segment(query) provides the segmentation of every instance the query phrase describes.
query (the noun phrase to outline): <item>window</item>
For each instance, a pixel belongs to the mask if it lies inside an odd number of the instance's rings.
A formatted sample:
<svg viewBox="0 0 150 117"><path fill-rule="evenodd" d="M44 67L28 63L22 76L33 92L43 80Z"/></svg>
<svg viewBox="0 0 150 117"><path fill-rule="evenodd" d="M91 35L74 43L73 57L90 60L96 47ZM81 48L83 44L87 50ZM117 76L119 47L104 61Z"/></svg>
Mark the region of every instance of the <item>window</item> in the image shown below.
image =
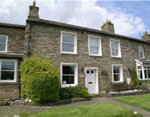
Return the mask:
<svg viewBox="0 0 150 117"><path fill-rule="evenodd" d="M98 56L102 56L101 45L101 41L100 37L93 36L89 36L89 55Z"/></svg>
<svg viewBox="0 0 150 117"><path fill-rule="evenodd" d="M139 79L143 79L143 77L142 66L137 66L137 74L139 78Z"/></svg>
<svg viewBox="0 0 150 117"><path fill-rule="evenodd" d="M120 41L116 40L110 40L111 56L114 57L121 57L121 52L120 45Z"/></svg>
<svg viewBox="0 0 150 117"><path fill-rule="evenodd" d="M16 82L16 78L17 66L17 61L13 60L0 60L0 82Z"/></svg>
<svg viewBox="0 0 150 117"><path fill-rule="evenodd" d="M61 32L61 53L76 54L77 52L77 35L75 33Z"/></svg>
<svg viewBox="0 0 150 117"><path fill-rule="evenodd" d="M112 69L113 77L113 82L122 82L123 80L123 74L122 69L122 65L112 65Z"/></svg>
<svg viewBox="0 0 150 117"><path fill-rule="evenodd" d="M150 66L144 66L144 73L145 79L150 79Z"/></svg>
<svg viewBox="0 0 150 117"><path fill-rule="evenodd" d="M139 57L140 59L144 59L144 51L143 46L138 46Z"/></svg>
<svg viewBox="0 0 150 117"><path fill-rule="evenodd" d="M62 86L63 87L69 86L73 86L77 85L77 64L69 63L63 63L61 66L62 70L61 71L61 80L62 84L61 82Z"/></svg>
<svg viewBox="0 0 150 117"><path fill-rule="evenodd" d="M0 35L0 52L7 52L7 42L8 36L2 35Z"/></svg>

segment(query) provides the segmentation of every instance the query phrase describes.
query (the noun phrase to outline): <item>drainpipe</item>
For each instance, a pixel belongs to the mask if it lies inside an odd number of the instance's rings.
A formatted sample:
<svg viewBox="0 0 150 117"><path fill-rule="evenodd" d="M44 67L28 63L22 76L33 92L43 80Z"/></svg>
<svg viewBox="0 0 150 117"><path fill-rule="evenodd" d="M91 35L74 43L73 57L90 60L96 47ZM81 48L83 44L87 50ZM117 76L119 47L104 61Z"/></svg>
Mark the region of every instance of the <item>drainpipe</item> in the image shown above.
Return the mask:
<svg viewBox="0 0 150 117"><path fill-rule="evenodd" d="M27 48L27 57L31 56L30 55L29 48L29 44L31 36L30 33L32 28L32 24L30 24L29 29L29 33L28 31L29 35L27 43L28 47Z"/></svg>

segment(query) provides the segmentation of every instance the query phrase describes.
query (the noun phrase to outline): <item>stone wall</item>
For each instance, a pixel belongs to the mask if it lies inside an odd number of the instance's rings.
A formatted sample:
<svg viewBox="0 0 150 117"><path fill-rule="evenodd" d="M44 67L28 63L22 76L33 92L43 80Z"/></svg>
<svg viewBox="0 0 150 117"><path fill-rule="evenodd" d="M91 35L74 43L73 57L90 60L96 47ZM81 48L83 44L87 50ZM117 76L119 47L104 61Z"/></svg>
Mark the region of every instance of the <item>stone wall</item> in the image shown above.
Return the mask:
<svg viewBox="0 0 150 117"><path fill-rule="evenodd" d="M60 70L60 63L77 63L78 65L78 84L84 86L85 86L85 76L84 69L82 73L81 71L86 67L98 67L99 88L99 91L103 91L106 85L110 85L112 81L112 64L122 64L123 66L123 78L125 82L130 75L128 69L128 68L132 67L135 60L139 58L138 55L138 45L142 45L144 46L145 54L145 59L150 59L150 50L150 46L146 43L143 42L126 39L114 37L109 37L109 36L91 32L89 31L80 30L76 29L57 26L39 23L34 23L34 24L30 33L31 37L30 42L30 48L31 56L33 55L42 57L46 56L50 58L56 65L59 70ZM61 54L60 51L60 39L61 31L66 31L70 32L77 33L77 54L73 55L74 54ZM99 36L101 37L102 47L102 56L89 56L88 47L88 35ZM110 50L110 39L115 39L120 40L121 48L121 53L122 57L120 58L115 58L111 57ZM100 74L105 70L106 74L102 75ZM84 73L84 77L79 77L83 75Z"/></svg>
<svg viewBox="0 0 150 117"><path fill-rule="evenodd" d="M3 53L1 52L0 54L7 54L5 55L10 54L23 54L24 52L24 42L25 28L20 28L4 26L0 26L0 35L8 35L8 49L7 53ZM19 89L20 86L19 81L19 75L20 77L18 70L17 72L17 82L13 83L6 83L8 82L2 83L1 81L0 86L0 99L3 98L5 98L18 99L19 97L20 90ZM0 57L0 59L9 59L9 60L13 59L17 59L18 61L18 68L19 70L19 66L21 59L16 57L8 57L6 58L3 56L4 57Z"/></svg>
<svg viewBox="0 0 150 117"><path fill-rule="evenodd" d="M9 51L6 53L12 53L23 54L24 50L24 42L25 28L18 28L12 27L0 26L0 35L8 35L8 47L7 51Z"/></svg>

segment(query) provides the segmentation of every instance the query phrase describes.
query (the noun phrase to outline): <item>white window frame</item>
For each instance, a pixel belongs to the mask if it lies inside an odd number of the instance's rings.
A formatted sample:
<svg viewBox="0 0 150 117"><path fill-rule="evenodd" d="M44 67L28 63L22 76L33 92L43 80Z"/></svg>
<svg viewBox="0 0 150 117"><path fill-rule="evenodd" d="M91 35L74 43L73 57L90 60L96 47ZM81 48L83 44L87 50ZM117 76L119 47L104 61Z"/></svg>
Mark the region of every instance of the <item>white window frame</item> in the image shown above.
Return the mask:
<svg viewBox="0 0 150 117"><path fill-rule="evenodd" d="M144 51L144 47L140 45L138 45L138 50L139 58L141 59L145 59ZM141 52L139 51L139 47L143 47L142 48L143 51ZM140 57L140 53L143 53L143 57Z"/></svg>
<svg viewBox="0 0 150 117"><path fill-rule="evenodd" d="M6 42L5 47L5 51L0 51L1 52L7 52L8 40L8 35L1 35L0 33L0 36L6 36Z"/></svg>
<svg viewBox="0 0 150 117"><path fill-rule="evenodd" d="M111 57L121 58L121 49L120 40L110 39L110 47ZM112 55L112 51L111 42L113 41L117 41L119 45L118 46L118 56L116 56Z"/></svg>
<svg viewBox="0 0 150 117"><path fill-rule="evenodd" d="M89 55L92 56L102 56L102 48L101 41L101 37L98 36L88 35L88 45ZM90 54L90 37L93 37L98 39L99 45L99 54Z"/></svg>
<svg viewBox="0 0 150 117"><path fill-rule="evenodd" d="M60 37L61 39L60 43L61 42L60 46L61 45L60 49L61 47L60 52L60 53L65 54L77 54L77 33L70 32L62 31L61 32L61 37ZM66 33L75 35L74 42L74 52L72 52L62 51L62 46L63 38L62 40L63 36L63 33Z"/></svg>
<svg viewBox="0 0 150 117"><path fill-rule="evenodd" d="M115 83L119 83L124 81L123 78L123 69L122 64L112 64L112 82ZM114 81L114 76L113 67L115 66L119 66L120 68L120 81Z"/></svg>
<svg viewBox="0 0 150 117"><path fill-rule="evenodd" d="M0 73L1 71L2 65L2 61L4 61L15 62L14 73L14 80L1 80L0 78L0 83L10 83L13 82L11 83L17 82L17 68L18 64L17 60L11 60L13 59L10 60L6 59L8 60L4 59L0 59ZM8 71L7 69L6 71Z"/></svg>
<svg viewBox="0 0 150 117"><path fill-rule="evenodd" d="M62 89L64 87L74 86L78 85L78 64L76 63L61 63L60 68L60 80ZM70 66L74 65L75 67L76 65L75 70L75 75L74 80L74 84L64 84L66 85L62 84L62 78L63 68L62 70L63 66L63 65Z"/></svg>

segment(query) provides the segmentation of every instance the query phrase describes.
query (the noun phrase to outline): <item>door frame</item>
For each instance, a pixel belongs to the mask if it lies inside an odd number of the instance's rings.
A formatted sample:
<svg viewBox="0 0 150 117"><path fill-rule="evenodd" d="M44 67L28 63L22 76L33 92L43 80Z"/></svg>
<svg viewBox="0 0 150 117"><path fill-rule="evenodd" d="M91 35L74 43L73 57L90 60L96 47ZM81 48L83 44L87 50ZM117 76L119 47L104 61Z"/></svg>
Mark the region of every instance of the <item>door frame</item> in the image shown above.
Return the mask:
<svg viewBox="0 0 150 117"><path fill-rule="evenodd" d="M86 72L88 69L92 70L90 69L96 70L96 80L95 78L96 84L96 90L94 94L98 94L99 92L99 85L98 80L99 82L98 77L98 67L85 67L85 85L87 88L87 80L86 76Z"/></svg>

